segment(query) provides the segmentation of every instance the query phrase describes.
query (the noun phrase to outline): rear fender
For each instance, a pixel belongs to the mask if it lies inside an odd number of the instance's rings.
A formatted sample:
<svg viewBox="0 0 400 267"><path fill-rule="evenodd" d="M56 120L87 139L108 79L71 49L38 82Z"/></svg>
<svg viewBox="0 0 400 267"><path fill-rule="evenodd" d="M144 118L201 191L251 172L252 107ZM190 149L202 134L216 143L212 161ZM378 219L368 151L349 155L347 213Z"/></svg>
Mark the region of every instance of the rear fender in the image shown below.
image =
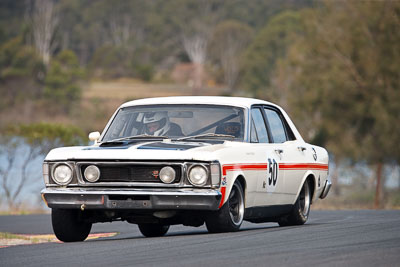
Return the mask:
<svg viewBox="0 0 400 267"><path fill-rule="evenodd" d="M303 186L307 179L310 179L311 185L311 194L312 194L311 198L311 202L312 204L315 199L317 194L316 193L317 188L316 186L318 182L316 179L316 176L314 172L310 170L308 170L304 175L302 179L301 185L298 189L295 200L299 197L300 192Z"/></svg>

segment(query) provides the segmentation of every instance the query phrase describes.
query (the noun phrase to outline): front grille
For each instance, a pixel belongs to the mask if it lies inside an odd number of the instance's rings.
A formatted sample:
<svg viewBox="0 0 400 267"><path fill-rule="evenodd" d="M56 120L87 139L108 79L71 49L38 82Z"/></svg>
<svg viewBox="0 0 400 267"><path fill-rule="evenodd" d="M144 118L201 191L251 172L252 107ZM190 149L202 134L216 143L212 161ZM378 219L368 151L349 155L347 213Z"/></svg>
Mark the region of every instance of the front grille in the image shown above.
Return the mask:
<svg viewBox="0 0 400 267"><path fill-rule="evenodd" d="M108 165L95 164L100 170L100 178L97 182L135 182L158 183L163 183L159 178L159 173L162 168L167 165L146 165L124 164L112 164ZM182 171L181 170L181 166L177 165L168 165L174 169L176 173L176 177L173 183L179 183L180 181ZM91 164L86 164L81 166L81 174L84 179L84 172L86 167Z"/></svg>

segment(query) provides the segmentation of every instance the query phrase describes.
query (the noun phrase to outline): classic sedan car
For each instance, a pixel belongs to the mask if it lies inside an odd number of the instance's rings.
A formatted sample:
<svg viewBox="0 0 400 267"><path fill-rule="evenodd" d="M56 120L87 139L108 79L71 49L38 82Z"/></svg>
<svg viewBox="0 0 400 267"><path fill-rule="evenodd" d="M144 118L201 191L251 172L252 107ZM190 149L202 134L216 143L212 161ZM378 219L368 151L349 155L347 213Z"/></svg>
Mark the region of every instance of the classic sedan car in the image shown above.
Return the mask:
<svg viewBox="0 0 400 267"><path fill-rule="evenodd" d="M52 211L52 226L58 239L65 242L82 241L86 239L93 223L119 221L137 224L142 234L147 237L161 236L167 233L170 225L181 224L189 226L200 226L205 223L209 232L219 232L238 231L244 219L253 223L276 222L281 226L300 225L307 221L312 203L327 196L331 186L328 176L328 153L324 148L306 143L284 110L277 105L258 99L226 97L166 97L136 100L121 105L112 117L102 133L94 132L88 136L95 143L91 146L58 148L49 152L43 164L43 174L46 187L41 193L44 201Z"/></svg>

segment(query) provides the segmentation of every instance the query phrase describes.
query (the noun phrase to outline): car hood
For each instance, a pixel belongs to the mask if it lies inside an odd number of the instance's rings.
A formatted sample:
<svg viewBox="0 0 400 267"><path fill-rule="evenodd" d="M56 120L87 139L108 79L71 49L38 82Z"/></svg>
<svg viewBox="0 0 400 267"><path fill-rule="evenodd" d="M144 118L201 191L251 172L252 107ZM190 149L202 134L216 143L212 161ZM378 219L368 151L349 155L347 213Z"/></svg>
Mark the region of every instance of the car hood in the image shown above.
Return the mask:
<svg viewBox="0 0 400 267"><path fill-rule="evenodd" d="M128 160L207 160L207 161L216 159L215 152L228 146L229 146L230 141L214 143L203 142L161 141L154 142L149 142L118 146L102 147L98 145L88 146L67 147L57 148L50 151L44 160L50 161L67 160L111 160L115 159Z"/></svg>

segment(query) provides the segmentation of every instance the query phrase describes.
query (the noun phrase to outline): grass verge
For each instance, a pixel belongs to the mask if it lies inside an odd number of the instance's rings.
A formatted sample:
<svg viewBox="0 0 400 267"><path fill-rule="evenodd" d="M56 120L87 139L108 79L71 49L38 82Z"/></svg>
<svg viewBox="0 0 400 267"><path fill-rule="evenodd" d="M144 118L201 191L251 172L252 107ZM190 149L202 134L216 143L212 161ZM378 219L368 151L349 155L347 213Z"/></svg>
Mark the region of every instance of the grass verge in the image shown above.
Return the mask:
<svg viewBox="0 0 400 267"><path fill-rule="evenodd" d="M27 245L45 243L53 242L62 243L52 234L43 234L39 235L27 234L16 234L5 232L0 232L0 248L4 248L6 247L20 245ZM112 233L95 233L88 236L87 240L99 238L104 237L112 237L118 234L114 232Z"/></svg>

